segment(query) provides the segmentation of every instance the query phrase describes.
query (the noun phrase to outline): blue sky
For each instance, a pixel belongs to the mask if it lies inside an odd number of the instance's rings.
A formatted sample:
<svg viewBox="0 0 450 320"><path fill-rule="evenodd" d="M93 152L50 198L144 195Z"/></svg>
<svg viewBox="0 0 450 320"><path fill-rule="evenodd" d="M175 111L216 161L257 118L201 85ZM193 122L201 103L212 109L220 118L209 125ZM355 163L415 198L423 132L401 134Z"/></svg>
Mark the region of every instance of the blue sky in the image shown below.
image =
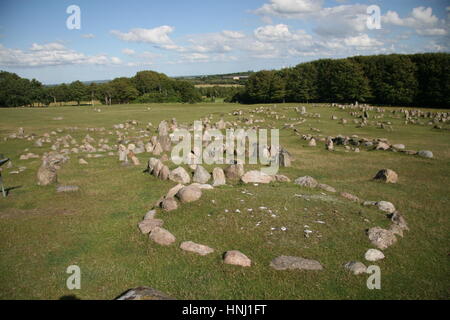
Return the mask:
<svg viewBox="0 0 450 320"><path fill-rule="evenodd" d="M24 77L37 79L46 84L63 82L110 79L121 76L131 76L140 70L154 70L172 76L224 73L243 71L281 68L320 58L337 58L358 55L449 51L450 16L450 2L443 0L354 1L346 0L160 0L93 1L70 0L1 0L0 5L0 69L16 73ZM77 5L80 9L81 29L67 29L66 21L70 15L65 10L71 5ZM370 4L380 7L380 29L368 29L367 24L367 8Z"/></svg>

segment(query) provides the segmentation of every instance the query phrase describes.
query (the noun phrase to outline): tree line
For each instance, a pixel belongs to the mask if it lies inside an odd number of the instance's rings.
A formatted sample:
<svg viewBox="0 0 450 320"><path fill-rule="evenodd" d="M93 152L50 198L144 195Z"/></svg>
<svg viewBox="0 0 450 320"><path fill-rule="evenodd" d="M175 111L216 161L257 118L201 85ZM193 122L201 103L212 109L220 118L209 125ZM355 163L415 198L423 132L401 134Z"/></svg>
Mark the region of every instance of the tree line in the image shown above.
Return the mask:
<svg viewBox="0 0 450 320"><path fill-rule="evenodd" d="M134 103L171 102L192 103L201 102L201 93L190 83L186 81L171 79L164 74L151 71L140 71L132 78L120 77L104 83L92 83L87 85L79 81L75 81L69 84L63 84L52 86L45 86L35 79L29 80L12 73L0 71L0 106L5 107L31 106L36 103L43 105L56 104L62 104L66 102L76 102L78 106L84 101L100 100L102 104L108 105L113 104Z"/></svg>
<svg viewBox="0 0 450 320"><path fill-rule="evenodd" d="M367 56L359 56L342 59L323 59L300 64L294 67L277 70L267 70L251 73L244 87L222 87L218 86L195 88L193 82L170 78L164 74L151 71L141 71L131 78L121 77L101 84L93 83L87 85L79 81L53 86L45 86L35 79L30 80L22 78L15 74L0 70L0 107L30 106L36 103L43 105L55 104L75 101L78 105L83 101L91 101L98 100L105 105L128 103L159 103L170 102L193 103L204 101L215 101L215 98L223 98L227 102L252 103L303 102L330 102L351 103L355 101L374 104L387 105L434 107L450 107L450 53L426 53L420 54L402 55L398 54Z"/></svg>
<svg viewBox="0 0 450 320"><path fill-rule="evenodd" d="M342 59L323 59L300 64L294 67L277 70L266 70L257 72L251 75L246 83L245 88L239 92L231 100L235 102L248 103L305 102L329 102L352 103L356 101L374 104L387 105L435 107L450 107L450 53L425 53L405 55L398 54L366 56L359 56Z"/></svg>

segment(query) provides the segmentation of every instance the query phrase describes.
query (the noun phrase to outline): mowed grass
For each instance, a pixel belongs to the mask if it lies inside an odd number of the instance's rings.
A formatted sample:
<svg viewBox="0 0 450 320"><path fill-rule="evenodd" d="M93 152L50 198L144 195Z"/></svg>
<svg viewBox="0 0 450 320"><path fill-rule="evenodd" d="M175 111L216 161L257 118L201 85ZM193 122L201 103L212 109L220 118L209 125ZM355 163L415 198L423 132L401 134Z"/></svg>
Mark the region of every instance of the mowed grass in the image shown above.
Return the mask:
<svg viewBox="0 0 450 320"><path fill-rule="evenodd" d="M80 192L58 194L54 186L42 187L36 185L36 174L41 159L19 160L25 149L40 155L51 147L47 144L42 148L33 147L33 142L22 140L3 140L6 136L21 127L28 133L42 134L59 128L78 127L76 131L65 130L60 136L70 134L80 142L87 132L96 139L108 137L112 146L117 136L107 134L114 124L135 119L139 121L138 131L151 121L156 128L161 120L175 117L179 123L189 124L212 113L214 123L223 116L227 121L239 118L227 114L240 108L246 113L260 105L247 106L232 104L200 104L196 105L163 104L159 105L134 105L100 106L101 112L95 112L92 107L53 107L45 109L0 109L0 152L11 158L15 167L26 166L26 170L18 174L9 174L12 169L3 169L6 187L14 187L6 199L0 198L0 299L57 299L71 294L81 299L113 299L127 289L143 285L153 287L179 299L448 299L450 284L449 252L450 238L450 131L434 129L427 125L403 125L403 119L386 112L383 121L392 121L393 131L379 129L373 126L358 129L352 122L349 112L323 106L307 106L308 112L321 113L321 118L307 118L306 122L295 127L303 134L315 134L309 127L319 128L324 136L341 134L372 138L388 138L391 143L404 143L408 149L433 151L435 158L431 159L384 151L369 151L361 147L361 153L345 152L341 146L334 152L327 152L319 141L317 148L311 148L290 129L281 130L281 144L296 157L291 168L281 168L279 172L293 179L307 174L342 191L350 192L363 199L392 201L405 217L411 230L394 245L385 251L386 259L373 263L381 267L381 290L368 290L366 285L367 275L353 276L343 269L342 264L352 260L364 261L364 253L371 245L364 230L374 226L388 227L389 221L379 211L349 202L339 196L299 187L291 183L275 183L257 186L238 183L205 191L199 201L181 206L175 211L157 214L165 222L164 226L178 238L176 244L169 247L159 246L140 233L137 224L158 199L176 183L159 180L143 172L150 154L139 154L142 165L138 167L122 167L117 157L85 158L90 163L84 167L78 164L78 155L74 154L58 173L59 183L80 186ZM323 271L276 271L269 267L270 260L280 255L292 255L319 260L325 266ZM280 104L273 110L287 117L279 120L261 113L254 114L254 119L266 119L262 126L281 127L299 117L292 108L299 104ZM252 268L244 268L222 264L222 254L228 250L240 250L252 259ZM214 253L204 257L182 251L178 245L186 239L216 248ZM68 290L66 285L68 265L79 265L82 273L81 290ZM370 180L381 168L391 168L399 174L399 184L382 184ZM330 119L333 114L351 121L345 126ZM106 127L106 132L88 132L85 128ZM315 232L308 238L304 237L305 224ZM295 195L311 195L310 200ZM64 117L61 121L51 120L56 117Z"/></svg>

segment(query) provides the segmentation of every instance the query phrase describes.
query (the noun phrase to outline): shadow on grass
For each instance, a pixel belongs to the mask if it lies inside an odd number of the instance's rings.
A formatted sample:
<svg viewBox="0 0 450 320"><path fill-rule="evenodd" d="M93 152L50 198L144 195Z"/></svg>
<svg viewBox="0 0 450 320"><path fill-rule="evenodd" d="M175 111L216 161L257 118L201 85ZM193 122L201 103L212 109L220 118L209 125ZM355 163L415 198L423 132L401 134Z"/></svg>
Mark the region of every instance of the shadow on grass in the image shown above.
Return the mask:
<svg viewBox="0 0 450 320"><path fill-rule="evenodd" d="M65 295L63 296L62 296L58 299L61 300L82 300L75 295Z"/></svg>
<svg viewBox="0 0 450 320"><path fill-rule="evenodd" d="M22 188L22 186L16 186L12 187L6 188L5 189L6 196L8 196L11 190ZM0 193L1 195L1 191Z"/></svg>

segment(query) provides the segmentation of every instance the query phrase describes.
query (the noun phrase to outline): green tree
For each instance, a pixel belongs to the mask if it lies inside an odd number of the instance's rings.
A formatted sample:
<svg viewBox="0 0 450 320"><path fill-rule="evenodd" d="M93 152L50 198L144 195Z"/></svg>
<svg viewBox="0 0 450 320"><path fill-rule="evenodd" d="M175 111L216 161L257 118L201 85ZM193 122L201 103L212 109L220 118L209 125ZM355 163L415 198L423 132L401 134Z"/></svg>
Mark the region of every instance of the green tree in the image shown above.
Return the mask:
<svg viewBox="0 0 450 320"><path fill-rule="evenodd" d="M306 102L313 101L317 99L317 71L316 67L314 63L303 63L305 64L300 64L293 68L291 68L287 74L286 85L286 97L287 101L294 102Z"/></svg>
<svg viewBox="0 0 450 320"><path fill-rule="evenodd" d="M353 59L357 61L362 65L365 74L368 79L372 91L373 97L370 101L375 103L395 105L408 105L413 103L417 94L418 86L418 82L416 76L416 65L413 63L408 55L400 55L395 54L391 55L386 55L362 57L357 57Z"/></svg>
<svg viewBox="0 0 450 320"><path fill-rule="evenodd" d="M245 87L246 93L242 97L247 100L242 102L251 103L260 103L280 102L284 101L285 95L285 82L283 78L283 72L263 70L252 74L249 78L247 82Z"/></svg>
<svg viewBox="0 0 450 320"><path fill-rule="evenodd" d="M112 100L117 103L128 103L133 100L137 98L140 92L134 87L133 83L130 78L120 77L121 78L116 78L109 83L109 86Z"/></svg>
<svg viewBox="0 0 450 320"><path fill-rule="evenodd" d="M177 80L173 82L173 85L176 91L180 98L181 102L188 103L193 103L200 102L201 100L201 96L198 90L195 89L194 85L186 81L178 80Z"/></svg>
<svg viewBox="0 0 450 320"><path fill-rule="evenodd" d="M88 98L88 91L86 86L82 82L77 80L77 81L72 82L68 87L69 96L71 100L76 101L78 106L79 106L81 101L89 99Z"/></svg>

